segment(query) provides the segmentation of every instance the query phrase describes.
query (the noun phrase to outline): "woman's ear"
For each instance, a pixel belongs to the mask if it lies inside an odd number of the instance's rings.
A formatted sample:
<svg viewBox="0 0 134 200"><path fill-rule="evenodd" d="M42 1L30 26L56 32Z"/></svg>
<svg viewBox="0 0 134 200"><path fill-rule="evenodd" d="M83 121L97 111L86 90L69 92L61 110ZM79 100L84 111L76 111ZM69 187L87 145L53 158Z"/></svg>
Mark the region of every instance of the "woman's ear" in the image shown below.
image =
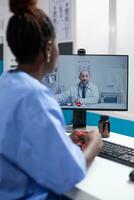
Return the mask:
<svg viewBox="0 0 134 200"><path fill-rule="evenodd" d="M49 63L50 63L51 59L52 51L52 40L49 40L46 46L46 62Z"/></svg>

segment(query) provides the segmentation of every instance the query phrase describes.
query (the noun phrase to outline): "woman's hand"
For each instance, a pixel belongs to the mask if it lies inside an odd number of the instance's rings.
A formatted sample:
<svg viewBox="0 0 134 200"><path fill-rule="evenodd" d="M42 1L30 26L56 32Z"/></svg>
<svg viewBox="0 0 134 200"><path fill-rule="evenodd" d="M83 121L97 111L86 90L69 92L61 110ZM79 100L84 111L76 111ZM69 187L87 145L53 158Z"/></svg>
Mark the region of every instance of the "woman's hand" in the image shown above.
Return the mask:
<svg viewBox="0 0 134 200"><path fill-rule="evenodd" d="M86 159L87 165L88 167L96 156L97 156L101 149L103 145L102 138L101 139L101 134L97 131L89 131L79 130L75 130L74 133L72 133L70 137L71 137L72 141L79 146L80 146L80 147L84 154Z"/></svg>

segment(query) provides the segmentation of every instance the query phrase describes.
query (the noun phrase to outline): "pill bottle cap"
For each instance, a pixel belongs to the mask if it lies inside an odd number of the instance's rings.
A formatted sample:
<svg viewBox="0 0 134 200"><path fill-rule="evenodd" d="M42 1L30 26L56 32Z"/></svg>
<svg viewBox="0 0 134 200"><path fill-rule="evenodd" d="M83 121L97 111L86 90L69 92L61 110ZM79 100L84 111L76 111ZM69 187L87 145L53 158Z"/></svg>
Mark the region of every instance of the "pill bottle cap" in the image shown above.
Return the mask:
<svg viewBox="0 0 134 200"><path fill-rule="evenodd" d="M108 120L109 118L109 116L105 115L101 115L100 118L100 120Z"/></svg>

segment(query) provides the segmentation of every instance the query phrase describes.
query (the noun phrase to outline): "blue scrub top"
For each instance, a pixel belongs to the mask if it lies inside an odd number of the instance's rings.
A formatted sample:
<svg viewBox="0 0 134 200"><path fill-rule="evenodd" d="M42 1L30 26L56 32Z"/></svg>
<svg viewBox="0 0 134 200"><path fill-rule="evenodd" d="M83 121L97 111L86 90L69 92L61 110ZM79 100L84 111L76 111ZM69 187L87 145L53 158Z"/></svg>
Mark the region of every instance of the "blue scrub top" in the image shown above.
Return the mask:
<svg viewBox="0 0 134 200"><path fill-rule="evenodd" d="M85 175L86 169L85 159L81 151L71 140L65 133L65 126L62 112L51 91L37 80L31 76L24 72L7 72L1 76L0 81L0 200L14 200L20 198L30 200L45 200L51 192L57 194L61 194L73 188L75 184L82 180Z"/></svg>

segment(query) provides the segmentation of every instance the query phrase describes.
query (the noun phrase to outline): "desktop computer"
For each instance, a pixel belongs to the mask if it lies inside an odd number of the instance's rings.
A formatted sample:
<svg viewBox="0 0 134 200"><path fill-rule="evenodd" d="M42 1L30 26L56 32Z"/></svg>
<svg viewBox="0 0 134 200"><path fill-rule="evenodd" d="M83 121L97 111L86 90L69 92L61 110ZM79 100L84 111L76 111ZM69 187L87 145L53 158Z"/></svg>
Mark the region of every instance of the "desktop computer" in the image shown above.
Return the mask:
<svg viewBox="0 0 134 200"><path fill-rule="evenodd" d="M72 122L74 128L86 127L86 111L89 110L117 111L127 111L128 107L128 55L95 55L91 54L87 55L83 54L77 55L60 55L57 61L56 67L54 72L45 77L43 81L46 85L52 89L57 100L62 109L69 109L73 110L73 118ZM104 141L104 146L102 150L99 155L100 156L129 166L134 167L134 149L126 147L106 141Z"/></svg>
<svg viewBox="0 0 134 200"><path fill-rule="evenodd" d="M128 108L128 55L112 55L80 54L75 55L60 55L57 61L55 71L44 78L44 83L52 89L58 102L62 109L66 109L73 110L73 120L72 120L74 128L86 126L86 110L101 110L122 111L126 111Z"/></svg>

